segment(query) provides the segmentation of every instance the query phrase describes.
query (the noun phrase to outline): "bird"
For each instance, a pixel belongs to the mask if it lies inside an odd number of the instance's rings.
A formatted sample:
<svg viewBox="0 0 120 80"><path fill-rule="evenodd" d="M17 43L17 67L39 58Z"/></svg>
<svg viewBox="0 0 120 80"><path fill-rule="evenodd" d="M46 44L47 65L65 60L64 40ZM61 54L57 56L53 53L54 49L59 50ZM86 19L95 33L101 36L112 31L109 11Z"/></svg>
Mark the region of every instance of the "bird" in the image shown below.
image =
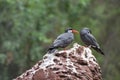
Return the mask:
<svg viewBox="0 0 120 80"><path fill-rule="evenodd" d="M101 49L96 39L92 34L92 31L88 28L82 28L84 29L80 30L80 35L81 39L85 45L86 44L88 46L89 46L95 50L103 55L105 55L103 51Z"/></svg>
<svg viewBox="0 0 120 80"><path fill-rule="evenodd" d="M48 48L48 52L51 53L55 51L55 49L60 48L65 48L70 44L71 44L74 39L74 33L78 33L79 35L79 32L78 31L71 28L67 28L64 33L60 34L54 41L50 47Z"/></svg>

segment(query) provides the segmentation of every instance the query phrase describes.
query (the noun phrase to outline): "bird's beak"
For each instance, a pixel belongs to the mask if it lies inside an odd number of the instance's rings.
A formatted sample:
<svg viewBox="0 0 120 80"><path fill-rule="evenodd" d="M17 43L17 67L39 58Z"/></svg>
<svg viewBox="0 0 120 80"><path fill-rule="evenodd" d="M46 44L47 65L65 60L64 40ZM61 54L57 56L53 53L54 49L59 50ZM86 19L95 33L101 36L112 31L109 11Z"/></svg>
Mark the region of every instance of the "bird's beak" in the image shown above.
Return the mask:
<svg viewBox="0 0 120 80"><path fill-rule="evenodd" d="M72 33L78 33L76 34L80 33L76 30L72 30Z"/></svg>

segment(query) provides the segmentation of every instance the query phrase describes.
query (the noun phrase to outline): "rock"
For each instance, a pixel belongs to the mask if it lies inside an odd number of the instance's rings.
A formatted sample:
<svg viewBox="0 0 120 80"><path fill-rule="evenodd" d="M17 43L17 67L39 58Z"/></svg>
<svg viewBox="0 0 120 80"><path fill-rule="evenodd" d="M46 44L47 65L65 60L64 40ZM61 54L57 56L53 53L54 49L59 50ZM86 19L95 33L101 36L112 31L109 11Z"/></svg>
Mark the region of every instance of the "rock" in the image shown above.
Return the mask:
<svg viewBox="0 0 120 80"><path fill-rule="evenodd" d="M45 55L44 56L42 60L41 60L30 69L25 72L21 75L15 79L13 80L102 80L101 74L101 70L100 67L97 62L95 57L92 54L91 50L89 48L82 46L78 45L80 44L75 43L73 47L74 48L68 49L70 50L56 51L53 53L52 54L48 53Z"/></svg>

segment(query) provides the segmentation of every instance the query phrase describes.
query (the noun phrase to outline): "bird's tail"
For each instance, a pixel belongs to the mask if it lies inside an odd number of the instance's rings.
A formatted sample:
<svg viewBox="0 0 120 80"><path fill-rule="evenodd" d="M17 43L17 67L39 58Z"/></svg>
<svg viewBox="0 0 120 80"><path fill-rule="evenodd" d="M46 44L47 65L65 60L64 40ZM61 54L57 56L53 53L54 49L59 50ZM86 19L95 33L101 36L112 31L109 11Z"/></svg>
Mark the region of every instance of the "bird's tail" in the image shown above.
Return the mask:
<svg viewBox="0 0 120 80"><path fill-rule="evenodd" d="M96 47L92 47L92 48L103 55L106 55L104 53L100 48Z"/></svg>
<svg viewBox="0 0 120 80"><path fill-rule="evenodd" d="M50 46L47 51L49 52L47 53L54 53L57 47L51 46Z"/></svg>

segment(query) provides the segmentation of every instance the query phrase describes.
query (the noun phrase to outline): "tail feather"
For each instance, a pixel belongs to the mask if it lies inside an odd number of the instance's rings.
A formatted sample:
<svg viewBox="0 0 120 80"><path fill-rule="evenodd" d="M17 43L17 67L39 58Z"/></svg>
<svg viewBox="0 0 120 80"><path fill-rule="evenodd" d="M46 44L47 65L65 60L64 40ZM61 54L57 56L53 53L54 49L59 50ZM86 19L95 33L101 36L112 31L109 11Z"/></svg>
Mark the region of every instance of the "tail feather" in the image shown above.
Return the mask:
<svg viewBox="0 0 120 80"><path fill-rule="evenodd" d="M50 46L47 51L49 52L47 53L53 53L56 49L58 47Z"/></svg>
<svg viewBox="0 0 120 80"><path fill-rule="evenodd" d="M92 48L103 55L106 55L104 53L100 48L96 47L92 47Z"/></svg>

